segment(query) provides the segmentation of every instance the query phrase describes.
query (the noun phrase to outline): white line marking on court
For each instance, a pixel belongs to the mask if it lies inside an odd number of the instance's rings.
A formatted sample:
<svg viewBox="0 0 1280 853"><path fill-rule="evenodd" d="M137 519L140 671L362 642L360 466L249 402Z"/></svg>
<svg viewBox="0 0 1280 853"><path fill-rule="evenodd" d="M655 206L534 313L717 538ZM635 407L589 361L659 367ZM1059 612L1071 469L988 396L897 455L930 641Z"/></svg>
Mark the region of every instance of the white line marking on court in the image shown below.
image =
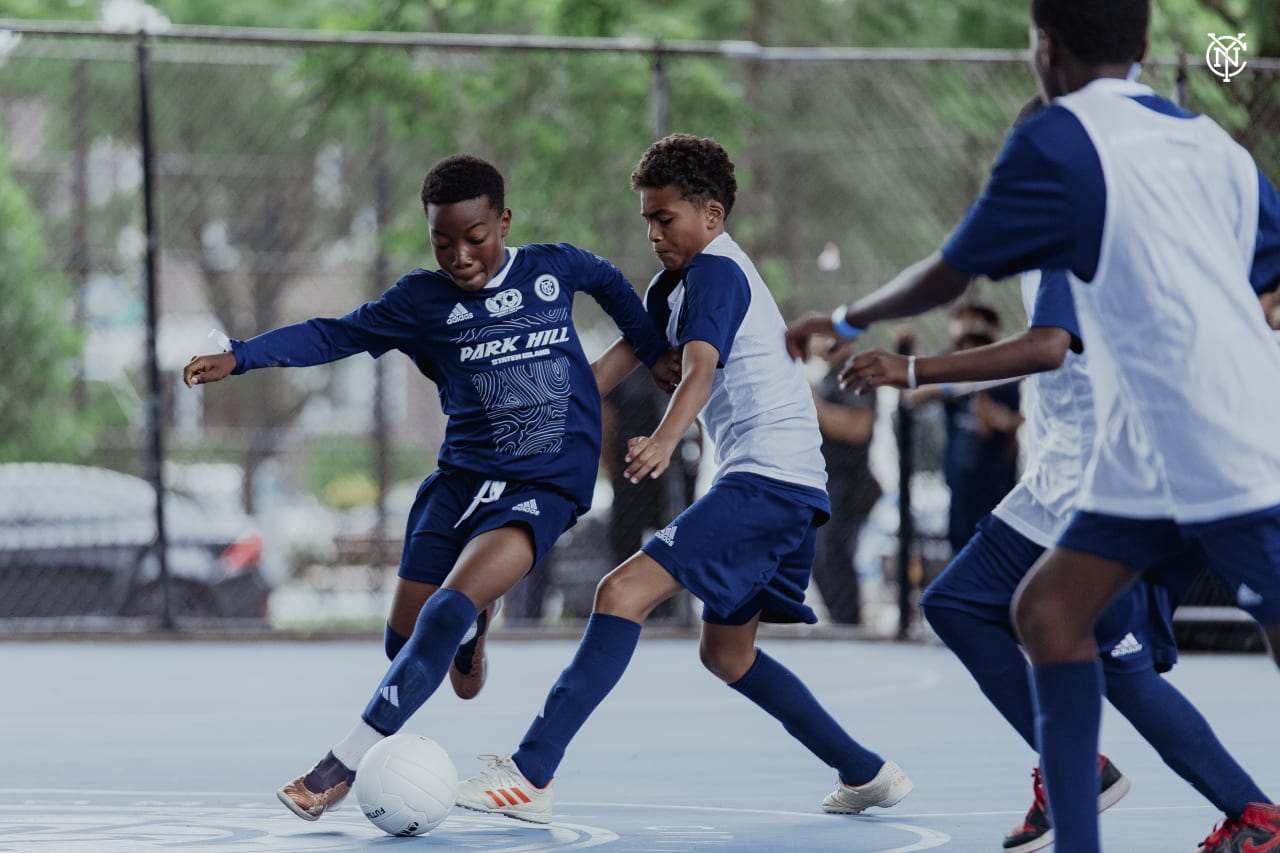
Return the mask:
<svg viewBox="0 0 1280 853"><path fill-rule="evenodd" d="M588 802L578 802L562 803L565 807L659 809L671 811L690 811L784 816L828 820L848 818L829 814L780 810L684 805L664 805L640 803ZM938 831L896 822L879 821L878 815L863 815L859 818L871 818L877 826L887 826L919 836L920 841L912 845L869 852L874 853L909 853L936 848L950 842L951 836Z"/></svg>

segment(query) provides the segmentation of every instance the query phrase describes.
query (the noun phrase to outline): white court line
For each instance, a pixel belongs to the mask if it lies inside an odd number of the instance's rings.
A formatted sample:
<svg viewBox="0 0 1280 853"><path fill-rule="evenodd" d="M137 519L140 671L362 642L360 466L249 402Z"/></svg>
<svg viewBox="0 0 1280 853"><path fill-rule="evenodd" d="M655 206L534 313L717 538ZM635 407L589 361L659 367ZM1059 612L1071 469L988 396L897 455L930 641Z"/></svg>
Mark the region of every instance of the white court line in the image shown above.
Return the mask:
<svg viewBox="0 0 1280 853"><path fill-rule="evenodd" d="M656 809L672 811L690 811L782 816L834 820L847 819L847 816L819 813L764 809L681 805L662 805L639 803L593 802L575 801L561 804L566 807ZM952 838L947 834L934 830L902 823L880 821L877 815L861 815L860 818L871 818L877 825L898 829L918 836L920 841L911 845L867 852L872 853L911 853L935 848L950 842Z"/></svg>

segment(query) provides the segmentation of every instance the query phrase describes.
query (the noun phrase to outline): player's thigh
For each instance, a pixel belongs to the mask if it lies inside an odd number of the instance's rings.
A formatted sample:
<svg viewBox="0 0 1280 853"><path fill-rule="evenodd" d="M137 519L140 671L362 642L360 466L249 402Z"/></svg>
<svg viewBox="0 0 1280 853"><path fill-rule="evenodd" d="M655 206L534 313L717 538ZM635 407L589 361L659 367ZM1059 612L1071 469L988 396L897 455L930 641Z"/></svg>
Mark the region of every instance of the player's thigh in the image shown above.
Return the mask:
<svg viewBox="0 0 1280 853"><path fill-rule="evenodd" d="M503 595L531 570L535 559L535 547L532 531L523 524L509 524L477 534L465 544L441 588L453 589L467 596L478 610L482 610Z"/></svg>
<svg viewBox="0 0 1280 853"><path fill-rule="evenodd" d="M1020 640L1034 664L1040 665L1092 659L1098 652L1092 631L1097 620L1110 603L1138 578L1124 563L1094 554L1056 547L1047 552L1025 577L1015 593L1012 606L1013 622Z"/></svg>
<svg viewBox="0 0 1280 853"><path fill-rule="evenodd" d="M1014 593L1027 573L1044 552L1044 548L1018 533L1011 527L994 516L989 515L979 523L977 532L941 573L923 592L919 605L927 611L933 607L946 607L963 611L986 621L1007 626L1010 620L1010 607Z"/></svg>
<svg viewBox="0 0 1280 853"><path fill-rule="evenodd" d="M1280 625L1280 507L1272 507L1261 511L1222 520L1183 526L1186 532L1206 559L1211 572L1216 575L1233 598L1236 605L1250 614L1271 635L1275 626Z"/></svg>
<svg viewBox="0 0 1280 853"><path fill-rule="evenodd" d="M715 676L726 683L732 683L743 677L755 662L757 651L755 644L760 618L758 613L745 624L733 625L703 622L699 651L701 663Z"/></svg>

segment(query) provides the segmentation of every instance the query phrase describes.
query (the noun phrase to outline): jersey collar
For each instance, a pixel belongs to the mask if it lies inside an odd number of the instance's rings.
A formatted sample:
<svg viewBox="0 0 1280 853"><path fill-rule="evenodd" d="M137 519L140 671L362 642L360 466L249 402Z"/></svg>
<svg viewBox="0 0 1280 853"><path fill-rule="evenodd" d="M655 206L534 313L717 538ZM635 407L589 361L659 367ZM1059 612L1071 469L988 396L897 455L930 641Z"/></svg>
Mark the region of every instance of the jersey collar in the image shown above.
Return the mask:
<svg viewBox="0 0 1280 853"><path fill-rule="evenodd" d="M483 290L488 290L497 288L502 285L511 269L519 247L513 248L509 247L505 247L507 260L500 272L495 276L484 286Z"/></svg>

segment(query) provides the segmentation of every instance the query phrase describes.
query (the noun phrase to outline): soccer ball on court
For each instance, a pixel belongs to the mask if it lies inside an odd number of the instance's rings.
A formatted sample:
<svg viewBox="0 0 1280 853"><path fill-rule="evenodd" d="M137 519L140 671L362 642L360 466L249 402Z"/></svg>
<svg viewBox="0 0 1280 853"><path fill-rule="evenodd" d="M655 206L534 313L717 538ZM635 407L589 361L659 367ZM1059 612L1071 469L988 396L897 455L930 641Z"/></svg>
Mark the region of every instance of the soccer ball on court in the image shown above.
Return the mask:
<svg viewBox="0 0 1280 853"><path fill-rule="evenodd" d="M371 748L358 765L353 793L365 817L380 829L392 836L416 836L429 832L441 823L453 807L458 786L457 770L445 749L433 740L419 735L401 733L387 737Z"/></svg>

